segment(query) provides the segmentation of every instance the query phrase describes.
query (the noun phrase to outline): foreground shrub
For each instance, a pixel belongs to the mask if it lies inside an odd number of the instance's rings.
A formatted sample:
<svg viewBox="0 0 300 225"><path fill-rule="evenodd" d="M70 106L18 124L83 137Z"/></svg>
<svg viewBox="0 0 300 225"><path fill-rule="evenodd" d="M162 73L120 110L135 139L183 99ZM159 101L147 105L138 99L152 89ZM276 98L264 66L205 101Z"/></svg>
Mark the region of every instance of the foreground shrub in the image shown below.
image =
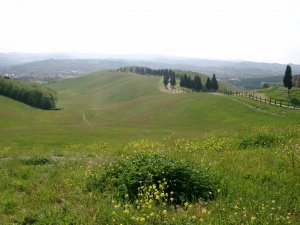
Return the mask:
<svg viewBox="0 0 300 225"><path fill-rule="evenodd" d="M131 157L121 160L106 168L105 172L99 177L96 175L91 175L87 181L87 186L88 190L97 190L101 191L110 190L114 190L117 199L121 201L129 201L133 203L139 198L141 191L145 192L158 200L158 196L167 203L180 204L187 201L194 202L200 199L205 200L214 199L216 192L218 183L216 177L211 174L208 170L191 163L184 162L158 155L154 155L150 156L142 154Z"/></svg>
<svg viewBox="0 0 300 225"><path fill-rule="evenodd" d="M51 160L49 158L45 157L41 157L35 156L37 157L30 157L32 158L22 160L22 163L28 165L41 165L46 164L51 162Z"/></svg>
<svg viewBox="0 0 300 225"><path fill-rule="evenodd" d="M239 144L240 147L244 149L251 147L270 147L278 143L279 141L276 137L276 136L272 134L262 133L257 133L259 134L249 135L248 135L242 138Z"/></svg>

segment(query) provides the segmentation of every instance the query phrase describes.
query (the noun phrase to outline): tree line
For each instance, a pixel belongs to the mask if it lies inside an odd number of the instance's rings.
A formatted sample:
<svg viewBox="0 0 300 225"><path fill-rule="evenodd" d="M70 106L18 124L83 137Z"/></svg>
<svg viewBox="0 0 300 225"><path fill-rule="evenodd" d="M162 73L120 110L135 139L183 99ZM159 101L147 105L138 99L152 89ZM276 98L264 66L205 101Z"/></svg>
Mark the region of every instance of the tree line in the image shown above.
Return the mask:
<svg viewBox="0 0 300 225"><path fill-rule="evenodd" d="M173 88L176 84L176 72L170 69L153 69L146 67L122 67L117 70L117 71L122 72L129 72L144 75L163 76L163 82L166 87L170 82L170 84Z"/></svg>
<svg viewBox="0 0 300 225"><path fill-rule="evenodd" d="M143 75L149 75L160 76L164 76L168 77L175 76L175 71L174 71L170 69L153 69L146 67L140 67L133 66L129 67L122 67L117 70L119 72L128 72L135 73Z"/></svg>
<svg viewBox="0 0 300 225"><path fill-rule="evenodd" d="M201 77L197 75L192 78L191 77L184 74L180 79L180 86L198 92L202 90L206 90L210 91L213 90L215 91L219 89L219 86L215 75L214 73L211 80L209 77L208 77L206 81L205 86L203 87L201 79Z"/></svg>
<svg viewBox="0 0 300 225"><path fill-rule="evenodd" d="M165 87L169 84L173 87L176 85L176 78L180 78L180 86L195 91L207 90L212 91L210 90L215 90L215 91L219 89L219 86L215 74L213 74L212 79L208 78L205 85L203 87L201 79L199 75L195 75L193 78L190 76L178 74L173 70L171 69L153 69L146 67L139 67L134 66L130 67L122 67L117 70L117 71L122 72L130 72L139 74L143 75L147 75L162 76Z"/></svg>
<svg viewBox="0 0 300 225"><path fill-rule="evenodd" d="M35 83L29 83L23 82L18 80L0 76L0 94L18 101L22 102L31 106L43 109L51 109L56 108L56 103L55 103L57 99L56 94L54 91L43 86Z"/></svg>

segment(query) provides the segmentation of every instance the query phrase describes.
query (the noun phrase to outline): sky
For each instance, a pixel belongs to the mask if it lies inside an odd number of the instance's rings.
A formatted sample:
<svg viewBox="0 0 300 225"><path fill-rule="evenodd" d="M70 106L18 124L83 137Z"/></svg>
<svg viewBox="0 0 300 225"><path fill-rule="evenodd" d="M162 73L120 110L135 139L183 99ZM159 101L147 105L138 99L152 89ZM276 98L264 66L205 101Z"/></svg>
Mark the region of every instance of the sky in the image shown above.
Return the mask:
<svg viewBox="0 0 300 225"><path fill-rule="evenodd" d="M198 58L223 59L232 60L236 59L267 62L292 63L300 64L300 0L0 0L0 52L27 52L31 53L52 52L74 52L112 54L152 54L182 56Z"/></svg>

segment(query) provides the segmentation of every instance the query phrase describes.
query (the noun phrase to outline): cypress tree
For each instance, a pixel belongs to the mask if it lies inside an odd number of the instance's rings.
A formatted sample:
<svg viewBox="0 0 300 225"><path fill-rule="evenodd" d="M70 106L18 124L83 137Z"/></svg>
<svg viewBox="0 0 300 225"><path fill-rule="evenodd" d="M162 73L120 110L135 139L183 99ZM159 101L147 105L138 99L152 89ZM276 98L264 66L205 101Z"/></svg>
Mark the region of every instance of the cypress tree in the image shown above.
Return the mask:
<svg viewBox="0 0 300 225"><path fill-rule="evenodd" d="M164 75L163 80L163 84L164 82L165 87L167 87L169 80L169 79L168 75Z"/></svg>
<svg viewBox="0 0 300 225"><path fill-rule="evenodd" d="M205 87L206 87L207 90L211 90L212 87L210 78L208 76L206 83Z"/></svg>
<svg viewBox="0 0 300 225"><path fill-rule="evenodd" d="M290 90L292 87L292 70L290 65L287 65L285 72L284 79L283 77L284 88L285 86L288 90L288 98L290 98Z"/></svg>
<svg viewBox="0 0 300 225"><path fill-rule="evenodd" d="M188 76L187 79L187 86L186 87L190 89L193 87L193 83L190 76Z"/></svg>
<svg viewBox="0 0 300 225"><path fill-rule="evenodd" d="M214 73L211 81L211 88L214 90L218 90L219 86L218 88L218 83L216 77L216 76Z"/></svg>
<svg viewBox="0 0 300 225"><path fill-rule="evenodd" d="M194 77L193 88L196 92L198 92L202 89L202 85L201 78L197 75Z"/></svg>
<svg viewBox="0 0 300 225"><path fill-rule="evenodd" d="M184 87L184 79L181 75L180 81L180 85L179 83L180 87Z"/></svg>
<svg viewBox="0 0 300 225"><path fill-rule="evenodd" d="M172 73L171 77L170 78L170 83L173 88L176 84L176 81L175 74Z"/></svg>

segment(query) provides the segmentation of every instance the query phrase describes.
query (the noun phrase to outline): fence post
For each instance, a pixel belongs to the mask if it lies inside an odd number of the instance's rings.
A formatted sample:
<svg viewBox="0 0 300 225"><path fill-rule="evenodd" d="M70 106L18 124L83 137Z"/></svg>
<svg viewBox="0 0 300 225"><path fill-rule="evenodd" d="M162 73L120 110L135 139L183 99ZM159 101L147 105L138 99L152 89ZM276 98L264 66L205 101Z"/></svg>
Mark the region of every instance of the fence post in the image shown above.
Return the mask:
<svg viewBox="0 0 300 225"><path fill-rule="evenodd" d="M275 107L276 105L276 98L275 100Z"/></svg>
<svg viewBox="0 0 300 225"><path fill-rule="evenodd" d="M271 105L271 98L270 96L269 102Z"/></svg>
<svg viewBox="0 0 300 225"><path fill-rule="evenodd" d="M280 100L280 107L282 107L282 100Z"/></svg>

